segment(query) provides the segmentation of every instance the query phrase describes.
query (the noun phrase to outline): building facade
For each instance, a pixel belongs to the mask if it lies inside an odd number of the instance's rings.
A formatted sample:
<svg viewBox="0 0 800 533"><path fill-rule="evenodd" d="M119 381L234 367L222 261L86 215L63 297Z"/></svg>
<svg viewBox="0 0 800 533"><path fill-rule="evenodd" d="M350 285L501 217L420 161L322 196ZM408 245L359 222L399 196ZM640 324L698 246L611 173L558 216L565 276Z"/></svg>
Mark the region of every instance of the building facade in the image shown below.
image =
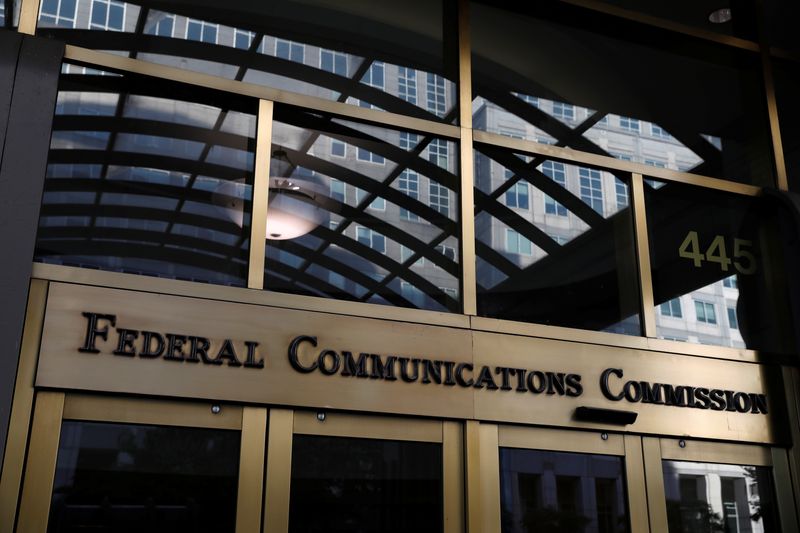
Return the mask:
<svg viewBox="0 0 800 533"><path fill-rule="evenodd" d="M797 363L800 350L800 171L793 96L800 85L800 47L790 29L790 4L651 3L550 0L530 6L459 0L373 4L319 0L274 3L88 0L8 0L0 5L0 197L6 198L1 245L8 251L0 328L8 352L2 363L0 531L308 531L585 532L790 532L800 528L800 396Z"/></svg>

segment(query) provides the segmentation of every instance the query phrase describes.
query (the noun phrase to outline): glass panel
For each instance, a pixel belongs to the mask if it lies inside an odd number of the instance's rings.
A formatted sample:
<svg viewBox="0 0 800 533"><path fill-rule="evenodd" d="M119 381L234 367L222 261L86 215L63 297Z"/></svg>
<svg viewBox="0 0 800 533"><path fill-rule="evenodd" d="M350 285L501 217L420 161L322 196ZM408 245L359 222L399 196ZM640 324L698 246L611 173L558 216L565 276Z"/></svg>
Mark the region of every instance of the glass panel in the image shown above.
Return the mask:
<svg viewBox="0 0 800 533"><path fill-rule="evenodd" d="M442 532L443 511L442 449L439 443L406 442L352 438L295 435L293 440L289 532L352 532L369 533Z"/></svg>
<svg viewBox="0 0 800 533"><path fill-rule="evenodd" d="M772 164L766 111L758 55L690 38L561 3L529 3L528 16L472 2L473 71L473 121L476 129L656 166L748 183L772 185Z"/></svg>
<svg viewBox="0 0 800 533"><path fill-rule="evenodd" d="M800 5L794 0L772 0L769 2L765 2L767 28L766 29L766 35L768 40L771 45L788 50L795 51L800 51L800 41L796 29L796 22L800 16Z"/></svg>
<svg viewBox="0 0 800 533"><path fill-rule="evenodd" d="M238 0L200 5L176 0L160 2L157 10L146 3L111 0L42 0L38 26L38 34L58 38L72 44L175 67L351 104L451 123L457 119L455 83L456 78L454 32L444 32L445 0L421 0L375 4L352 1L344 2L279 0L267 3L255 3Z"/></svg>
<svg viewBox="0 0 800 533"><path fill-rule="evenodd" d="M639 298L628 181L628 175L515 153L508 150L481 144L476 146L475 167L475 190L478 313L482 316L636 335L640 335Z"/></svg>
<svg viewBox="0 0 800 533"><path fill-rule="evenodd" d="M624 533L629 531L623 461L621 457L508 448L500 448L500 476L501 520L502 533L521 533L545 531L556 533Z"/></svg>
<svg viewBox="0 0 800 533"><path fill-rule="evenodd" d="M133 75L123 76L65 64L60 82L36 250L36 261L238 286L246 285L255 138L255 101Z"/></svg>
<svg viewBox="0 0 800 533"><path fill-rule="evenodd" d="M777 533L779 529L773 492L770 468L764 467L701 463L664 460L663 464L669 533Z"/></svg>
<svg viewBox="0 0 800 533"><path fill-rule="evenodd" d="M62 426L48 530L53 533L73 533L93 531L168 533L183 531L215 533L234 530L235 524L240 442L240 432L222 430L68 421L64 421Z"/></svg>
<svg viewBox="0 0 800 533"><path fill-rule="evenodd" d="M788 61L782 61L775 58L773 62L774 81L779 114L782 145L790 190L800 193L800 119L800 98L800 64Z"/></svg>
<svg viewBox="0 0 800 533"><path fill-rule="evenodd" d="M422 134L383 128L277 107L273 131L265 274L265 288L278 291L443 311L460 311L459 266L457 149L454 142Z"/></svg>
<svg viewBox="0 0 800 533"><path fill-rule="evenodd" d="M783 352L791 349L792 329L786 318L791 316L785 290L781 243L778 237L778 210L768 199L735 195L676 183L664 183L645 179L645 198L650 247L654 297L657 308L656 318L657 334L661 338L707 344Z"/></svg>
<svg viewBox="0 0 800 533"><path fill-rule="evenodd" d="M20 3L16 0L0 0L0 28L14 29L17 28L19 20L19 15Z"/></svg>

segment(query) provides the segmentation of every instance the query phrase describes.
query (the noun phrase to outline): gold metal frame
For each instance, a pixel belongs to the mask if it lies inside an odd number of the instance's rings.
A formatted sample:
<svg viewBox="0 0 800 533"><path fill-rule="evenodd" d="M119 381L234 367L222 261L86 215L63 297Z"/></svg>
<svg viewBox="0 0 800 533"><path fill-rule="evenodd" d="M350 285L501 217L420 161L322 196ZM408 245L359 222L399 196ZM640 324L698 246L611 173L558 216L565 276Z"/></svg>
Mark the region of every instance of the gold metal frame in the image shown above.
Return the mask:
<svg viewBox="0 0 800 533"><path fill-rule="evenodd" d="M274 107L272 101L260 100L257 122L256 151L255 158L255 182L253 188L252 212L250 234L248 288L255 289L263 289L266 242L266 230L268 203L271 154L272 127Z"/></svg>
<svg viewBox="0 0 800 533"><path fill-rule="evenodd" d="M259 533L261 525L262 494L267 421L267 408L245 407L222 404L219 413L213 413L210 402L186 402L71 394L60 392L39 391L37 395L16 532L44 533L47 529L62 420L77 420L239 430L241 435L236 524L236 533Z"/></svg>
<svg viewBox="0 0 800 533"><path fill-rule="evenodd" d="M30 286L22 341L6 444L2 467L2 476L0 480L0 524L14 524L23 472L34 401L34 381L45 311L48 287L48 283L40 280L33 280Z"/></svg>

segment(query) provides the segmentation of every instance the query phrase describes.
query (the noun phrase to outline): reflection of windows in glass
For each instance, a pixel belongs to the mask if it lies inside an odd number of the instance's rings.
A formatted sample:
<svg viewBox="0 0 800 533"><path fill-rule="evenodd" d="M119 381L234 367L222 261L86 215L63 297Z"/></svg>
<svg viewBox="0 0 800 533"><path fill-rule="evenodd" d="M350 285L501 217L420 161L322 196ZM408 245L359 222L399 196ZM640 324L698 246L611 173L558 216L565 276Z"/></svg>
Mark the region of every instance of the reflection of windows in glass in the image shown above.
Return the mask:
<svg viewBox="0 0 800 533"><path fill-rule="evenodd" d="M579 168L580 188L580 196L582 200L596 211L602 215L603 213L603 199L601 173L599 170L586 168Z"/></svg>
<svg viewBox="0 0 800 533"><path fill-rule="evenodd" d="M121 31L124 29L125 9L125 4L121 2L113 0L93 0L91 6L90 29L97 30L102 30Z"/></svg>
<svg viewBox="0 0 800 533"><path fill-rule="evenodd" d="M540 104L539 102L539 98L534 96L529 95L525 94L515 93L513 94L530 105L539 108Z"/></svg>
<svg viewBox="0 0 800 533"><path fill-rule="evenodd" d="M398 67L398 97L413 104L417 104L417 93L416 76L417 72L415 69L404 67Z"/></svg>
<svg viewBox="0 0 800 533"><path fill-rule="evenodd" d="M249 50L252 45L254 39L256 34L253 32L236 28L234 28L234 35L233 44L234 48L245 50Z"/></svg>
<svg viewBox="0 0 800 533"><path fill-rule="evenodd" d="M456 251L454 247L449 246L442 244L435 246L435 250L442 255L453 261L457 260L456 259Z"/></svg>
<svg viewBox="0 0 800 533"><path fill-rule="evenodd" d="M697 317L698 322L701 322L711 324L716 324L717 322L716 318L715 307L712 303L695 300L695 305Z"/></svg>
<svg viewBox="0 0 800 533"><path fill-rule="evenodd" d="M361 79L361 83L380 90L383 90L385 85L385 67L383 62L377 61L373 61ZM359 106L366 108L374 108L371 104L363 100L359 100Z"/></svg>
<svg viewBox="0 0 800 533"><path fill-rule="evenodd" d="M151 12L152 19L149 22L148 26L145 30L145 34L166 37L173 37L175 24L175 15L158 12Z"/></svg>
<svg viewBox="0 0 800 533"><path fill-rule="evenodd" d="M375 210L385 210L385 206L386 204L385 199L379 196L372 201L368 207ZM363 200L367 195L367 191L363 190L356 187L356 203L361 204Z"/></svg>
<svg viewBox="0 0 800 533"><path fill-rule="evenodd" d="M561 102L553 101L553 111L552 116L556 118L567 120L574 120L575 116L575 106Z"/></svg>
<svg viewBox="0 0 800 533"><path fill-rule="evenodd" d="M732 329L738 329L738 320L735 308L727 307L727 312L729 327Z"/></svg>
<svg viewBox="0 0 800 533"><path fill-rule="evenodd" d="M543 502L542 493L542 476L538 474L523 472L519 472L516 477L520 500L520 509L535 509L541 506Z"/></svg>
<svg viewBox="0 0 800 533"><path fill-rule="evenodd" d="M566 476L560 475L556 477L556 494L558 505L558 510L563 513L580 514L581 508L580 502L581 498L580 482L580 478L576 476Z"/></svg>
<svg viewBox="0 0 800 533"><path fill-rule="evenodd" d="M658 168L666 168L666 164L664 162L651 159L645 159L643 164L650 166Z"/></svg>
<svg viewBox="0 0 800 533"><path fill-rule="evenodd" d="M619 118L620 128L631 132L639 133L640 129L640 125L639 120L632 118L621 116Z"/></svg>
<svg viewBox="0 0 800 533"><path fill-rule="evenodd" d="M505 192L505 202L508 207L512 207L520 209L529 209L528 183L523 182L517 182Z"/></svg>
<svg viewBox="0 0 800 533"><path fill-rule="evenodd" d="M411 199L417 200L419 197L419 178L416 172L406 169L399 176L397 181L398 185L398 189ZM400 210L400 218L405 220L416 221L420 218L414 213L406 209L402 208Z"/></svg>
<svg viewBox="0 0 800 533"><path fill-rule="evenodd" d="M320 52L320 69L329 72L342 76L347 76L347 55L343 53L331 50L321 49Z"/></svg>
<svg viewBox="0 0 800 533"><path fill-rule="evenodd" d="M616 200L617 208L620 209L627 207L629 202L628 189L627 185L621 180L615 177L615 184Z"/></svg>
<svg viewBox="0 0 800 533"><path fill-rule="evenodd" d="M401 294L404 298L418 307L422 307L424 303L425 294L419 289L410 283L402 280L401 285Z"/></svg>
<svg viewBox="0 0 800 533"><path fill-rule="evenodd" d="M40 22L51 25L74 28L76 15L76 0L44 0L41 5L39 18Z"/></svg>
<svg viewBox="0 0 800 533"><path fill-rule="evenodd" d="M505 249L509 253L528 256L532 255L532 242L514 230L506 227L506 243Z"/></svg>
<svg viewBox="0 0 800 533"><path fill-rule="evenodd" d="M660 307L661 314L664 316L679 318L682 318L682 311L680 301L678 298L676 298L661 304Z"/></svg>
<svg viewBox="0 0 800 533"><path fill-rule="evenodd" d="M189 40L204 42L212 44L217 44L219 25L210 23L204 21L192 19L188 19L187 23L186 38Z"/></svg>
<svg viewBox="0 0 800 533"><path fill-rule="evenodd" d="M617 523L617 510L618 506L617 495L617 480L614 478L595 478L595 488L597 511L598 533L614 533L620 530Z"/></svg>
<svg viewBox="0 0 800 533"><path fill-rule="evenodd" d="M281 39L276 39L275 44L275 56L279 58L303 64L304 60L305 47L303 44Z"/></svg>
<svg viewBox="0 0 800 533"><path fill-rule="evenodd" d="M345 203L346 194L345 183L339 180L331 179L330 184L330 197L333 199L342 203Z"/></svg>
<svg viewBox="0 0 800 533"><path fill-rule="evenodd" d="M364 161L379 164L384 164L385 160L384 157L374 153L364 148L358 147L357 150L357 160Z"/></svg>
<svg viewBox="0 0 800 533"><path fill-rule="evenodd" d="M457 299L458 295L458 290L454 288L448 287L438 287L438 289L448 296L454 299Z"/></svg>
<svg viewBox="0 0 800 533"><path fill-rule="evenodd" d="M330 155L337 157L346 157L346 150L347 144L343 142L336 139L331 139L330 148Z"/></svg>
<svg viewBox="0 0 800 533"><path fill-rule="evenodd" d="M450 204L449 190L445 187L433 181L430 181L429 186L429 206L442 214L448 217Z"/></svg>
<svg viewBox="0 0 800 533"><path fill-rule="evenodd" d="M652 123L650 125L650 131L652 136L667 139L671 138L671 135L665 130L656 124Z"/></svg>
<svg viewBox="0 0 800 533"><path fill-rule="evenodd" d="M356 236L358 242L367 246L380 253L385 253L386 247L385 237L383 235L365 227L357 226L356 231Z"/></svg>
<svg viewBox="0 0 800 533"><path fill-rule="evenodd" d="M723 286L727 288L737 289L738 287L737 279L735 275L734 275L723 279L722 282Z"/></svg>
<svg viewBox="0 0 800 533"><path fill-rule="evenodd" d="M405 132L400 132L399 143L399 147L405 150L410 150L414 148L418 143L418 135L413 133Z"/></svg>
<svg viewBox="0 0 800 533"><path fill-rule="evenodd" d="M551 161L547 161L541 165L541 171L547 176L560 185L561 187L566 189L566 179L565 164ZM545 195L544 199L545 203L545 213L549 214L553 214L561 216L567 216L567 209L562 205L550 197Z"/></svg>
<svg viewBox="0 0 800 533"><path fill-rule="evenodd" d="M447 169L449 153L447 141L443 139L433 139L428 146L428 155L429 161L442 168Z"/></svg>
<svg viewBox="0 0 800 533"><path fill-rule="evenodd" d="M401 263L404 263L410 259L414 254L413 250L402 245L400 245L400 259ZM420 262L418 261L414 263L415 266ZM421 258L420 261L424 261L424 258Z"/></svg>
<svg viewBox="0 0 800 533"><path fill-rule="evenodd" d="M426 98L427 96L427 109L439 117L443 117L446 112L446 80L442 77L436 74L431 73L427 73Z"/></svg>

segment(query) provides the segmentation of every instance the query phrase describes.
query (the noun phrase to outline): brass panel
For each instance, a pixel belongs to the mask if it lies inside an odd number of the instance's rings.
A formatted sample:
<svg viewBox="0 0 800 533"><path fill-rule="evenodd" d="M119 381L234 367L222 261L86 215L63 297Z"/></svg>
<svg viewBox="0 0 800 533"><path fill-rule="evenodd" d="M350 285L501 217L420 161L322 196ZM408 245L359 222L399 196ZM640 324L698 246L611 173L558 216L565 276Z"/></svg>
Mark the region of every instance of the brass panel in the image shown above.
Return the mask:
<svg viewBox="0 0 800 533"><path fill-rule="evenodd" d="M479 427L480 473L480 491L482 527L481 532L497 532L501 530L500 470L499 461L498 426L494 424L486 424L482 423Z"/></svg>
<svg viewBox="0 0 800 533"><path fill-rule="evenodd" d="M442 385L368 379L337 375L326 376L319 372L304 374L291 368L286 350L292 339L301 334L318 335L318 348L305 343L300 347L300 359L306 364L324 349L349 350L355 353L396 354L433 359L445 357L455 362L471 360L471 337L466 330L364 319L224 302L204 302L199 299L52 283L37 381L39 386L186 398L224 399L244 403L276 404L350 410L369 410L381 413L411 414L468 419L472 414L472 389ZM103 352L98 354L80 353L77 348L83 344L87 323L83 311L116 314L118 327L208 337L217 348L223 339L231 339L240 346L246 341L259 342L256 358L264 358L264 368L250 368L110 355L117 343L113 330L98 346Z"/></svg>
<svg viewBox="0 0 800 533"><path fill-rule="evenodd" d="M665 489L664 484L660 444L659 439L644 437L642 441L645 477L647 490L647 506L649 513L650 533L663 533L668 531L668 526Z"/></svg>
<svg viewBox="0 0 800 533"><path fill-rule="evenodd" d="M29 449L17 526L17 531L21 533L43 533L47 530L60 435L64 400L64 393L44 391L37 394Z"/></svg>
<svg viewBox="0 0 800 533"><path fill-rule="evenodd" d="M196 403L162 400L68 394L64 407L64 419L98 421L121 423L173 426L200 427L239 430L242 426L242 406L221 404L221 410L217 415L211 412L212 403Z"/></svg>
<svg viewBox="0 0 800 533"><path fill-rule="evenodd" d="M773 467L772 471L775 487L775 494L782 533L798 533L800 529L798 522L799 517L797 512L796 501L796 495L792 487L787 450L773 447L772 451L772 463Z"/></svg>
<svg viewBox="0 0 800 533"><path fill-rule="evenodd" d="M733 47L755 52L759 49L756 43L744 39L702 29L639 12L618 7L596 0L561 0L567 3L607 14L675 32Z"/></svg>
<svg viewBox="0 0 800 533"><path fill-rule="evenodd" d="M631 190L632 194L636 245L636 252L641 293L641 300L643 323L644 337L657 337L656 326L655 305L653 293L648 230L647 225L643 178L641 174L632 174Z"/></svg>
<svg viewBox="0 0 800 533"><path fill-rule="evenodd" d="M5 450L0 481L0 524L13 524L15 519L28 439L28 435L34 400L34 379L47 297L48 283L40 280L33 280L30 285L21 347Z"/></svg>
<svg viewBox="0 0 800 533"><path fill-rule="evenodd" d="M443 469L444 491L444 533L464 533L464 528L464 441L462 437L462 424L458 422L447 421L443 423Z"/></svg>
<svg viewBox="0 0 800 533"><path fill-rule="evenodd" d="M729 464L763 466L772 466L772 454L769 447L732 443L726 443L690 440L683 440L685 447L680 447L681 439L673 438L661 438L660 445L663 460L669 460L686 461Z"/></svg>
<svg viewBox="0 0 800 533"><path fill-rule="evenodd" d="M761 354L757 351L748 349L696 344L686 342L674 341L662 339L648 338L646 340L648 349L657 351L682 354L710 358L724 359L736 361L749 362L760 362L762 358Z"/></svg>
<svg viewBox="0 0 800 533"><path fill-rule="evenodd" d="M180 295L215 300L263 305L279 308L286 308L389 320L464 328L469 328L469 317L450 313L392 307L384 305L353 302L314 297L264 291L255 291L249 289L129 274L40 263L33 263L33 277L47 280L134 290L143 292Z"/></svg>
<svg viewBox="0 0 800 533"><path fill-rule="evenodd" d="M257 128L255 162L255 174L253 190L253 209L250 236L248 284L249 289L263 289L266 240L266 227L267 219L271 154L273 112L274 107L272 102L260 99L259 106Z"/></svg>
<svg viewBox="0 0 800 533"><path fill-rule="evenodd" d="M469 8L469 0L459 0L458 5L458 36L459 58L459 78L458 82L459 90L459 123L461 127L462 143L466 141L464 137L464 129L472 129L472 86L471 53L470 19Z"/></svg>
<svg viewBox="0 0 800 533"><path fill-rule="evenodd" d="M631 533L649 533L649 519L647 509L647 491L644 466L641 437L633 435L624 435L626 490L628 500L628 511L630 519Z"/></svg>
<svg viewBox="0 0 800 533"><path fill-rule="evenodd" d="M475 419L593 429L608 429L599 424L573 420L575 408L582 406L632 411L639 414L635 423L615 429L645 434L688 436L754 442L773 442L783 437L784 424L767 415L675 407L650 403L636 403L607 400L600 391L600 376L606 368L618 368L624 370L624 378L611 378L611 389L617 394L628 380L733 390L761 394L767 393L767 384L779 368L704 358L693 358L672 354L627 350L606 346L597 346L543 339L532 340L524 337L481 332L473 332L474 363L476 370L484 365L494 368L498 364L512 368L581 375L582 395L575 397L547 394L520 393L513 390L475 390ZM785 400L776 393L770 399L773 406Z"/></svg>
<svg viewBox="0 0 800 533"><path fill-rule="evenodd" d="M18 28L19 32L31 35L35 34L39 11L40 4L39 0L21 0Z"/></svg>
<svg viewBox="0 0 800 533"><path fill-rule="evenodd" d="M239 477L238 481L237 502L236 533L259 533L261 526L261 513L263 498L267 420L267 408L244 407L242 413L242 424Z"/></svg>
<svg viewBox="0 0 800 533"><path fill-rule="evenodd" d="M266 471L263 533L286 533L288 529L292 454L293 424L293 414L291 410L281 409L271 409L269 415L269 427L267 451L267 466Z"/></svg>
<svg viewBox="0 0 800 533"><path fill-rule="evenodd" d="M294 410L294 433L299 434L391 440L408 441L433 442L441 443L443 439L442 421L417 419L412 420L400 418L368 416L334 412L326 412L324 421L320 421L317 417L317 411L310 411Z"/></svg>
<svg viewBox="0 0 800 533"><path fill-rule="evenodd" d="M455 126L357 106L289 92L264 86L227 79L191 71L83 48L67 44L65 59L91 64L100 67L164 78L179 82L211 88L275 102L298 106L391 127L411 129L457 140L460 134L459 128Z"/></svg>
<svg viewBox="0 0 800 533"><path fill-rule="evenodd" d="M487 143L547 157L560 159L569 163L586 164L640 174L669 181L673 181L741 194L753 196L760 194L759 187L721 179L649 166L641 163L623 161L609 156L603 156L577 151L572 149L543 144L532 141L511 138L506 136L475 130L473 136L475 141Z"/></svg>
<svg viewBox="0 0 800 533"><path fill-rule="evenodd" d="M580 431L500 425L499 430L499 446L505 447L570 452L615 455L625 455L625 450L622 434L608 434L608 440L601 439L601 432L582 432Z"/></svg>
<svg viewBox="0 0 800 533"><path fill-rule="evenodd" d="M465 421L464 438L465 455L464 472L465 495L466 505L466 533L481 533L483 524L483 506L481 488L481 464L480 435L481 423L473 420ZM498 486L499 484L499 471L498 473Z"/></svg>
<svg viewBox="0 0 800 533"><path fill-rule="evenodd" d="M474 201L474 172L472 138L472 130L462 127L462 137L460 145L461 169L461 189L460 193L461 203L461 242L462 293L463 311L465 315L477 315L477 294L475 232Z"/></svg>

